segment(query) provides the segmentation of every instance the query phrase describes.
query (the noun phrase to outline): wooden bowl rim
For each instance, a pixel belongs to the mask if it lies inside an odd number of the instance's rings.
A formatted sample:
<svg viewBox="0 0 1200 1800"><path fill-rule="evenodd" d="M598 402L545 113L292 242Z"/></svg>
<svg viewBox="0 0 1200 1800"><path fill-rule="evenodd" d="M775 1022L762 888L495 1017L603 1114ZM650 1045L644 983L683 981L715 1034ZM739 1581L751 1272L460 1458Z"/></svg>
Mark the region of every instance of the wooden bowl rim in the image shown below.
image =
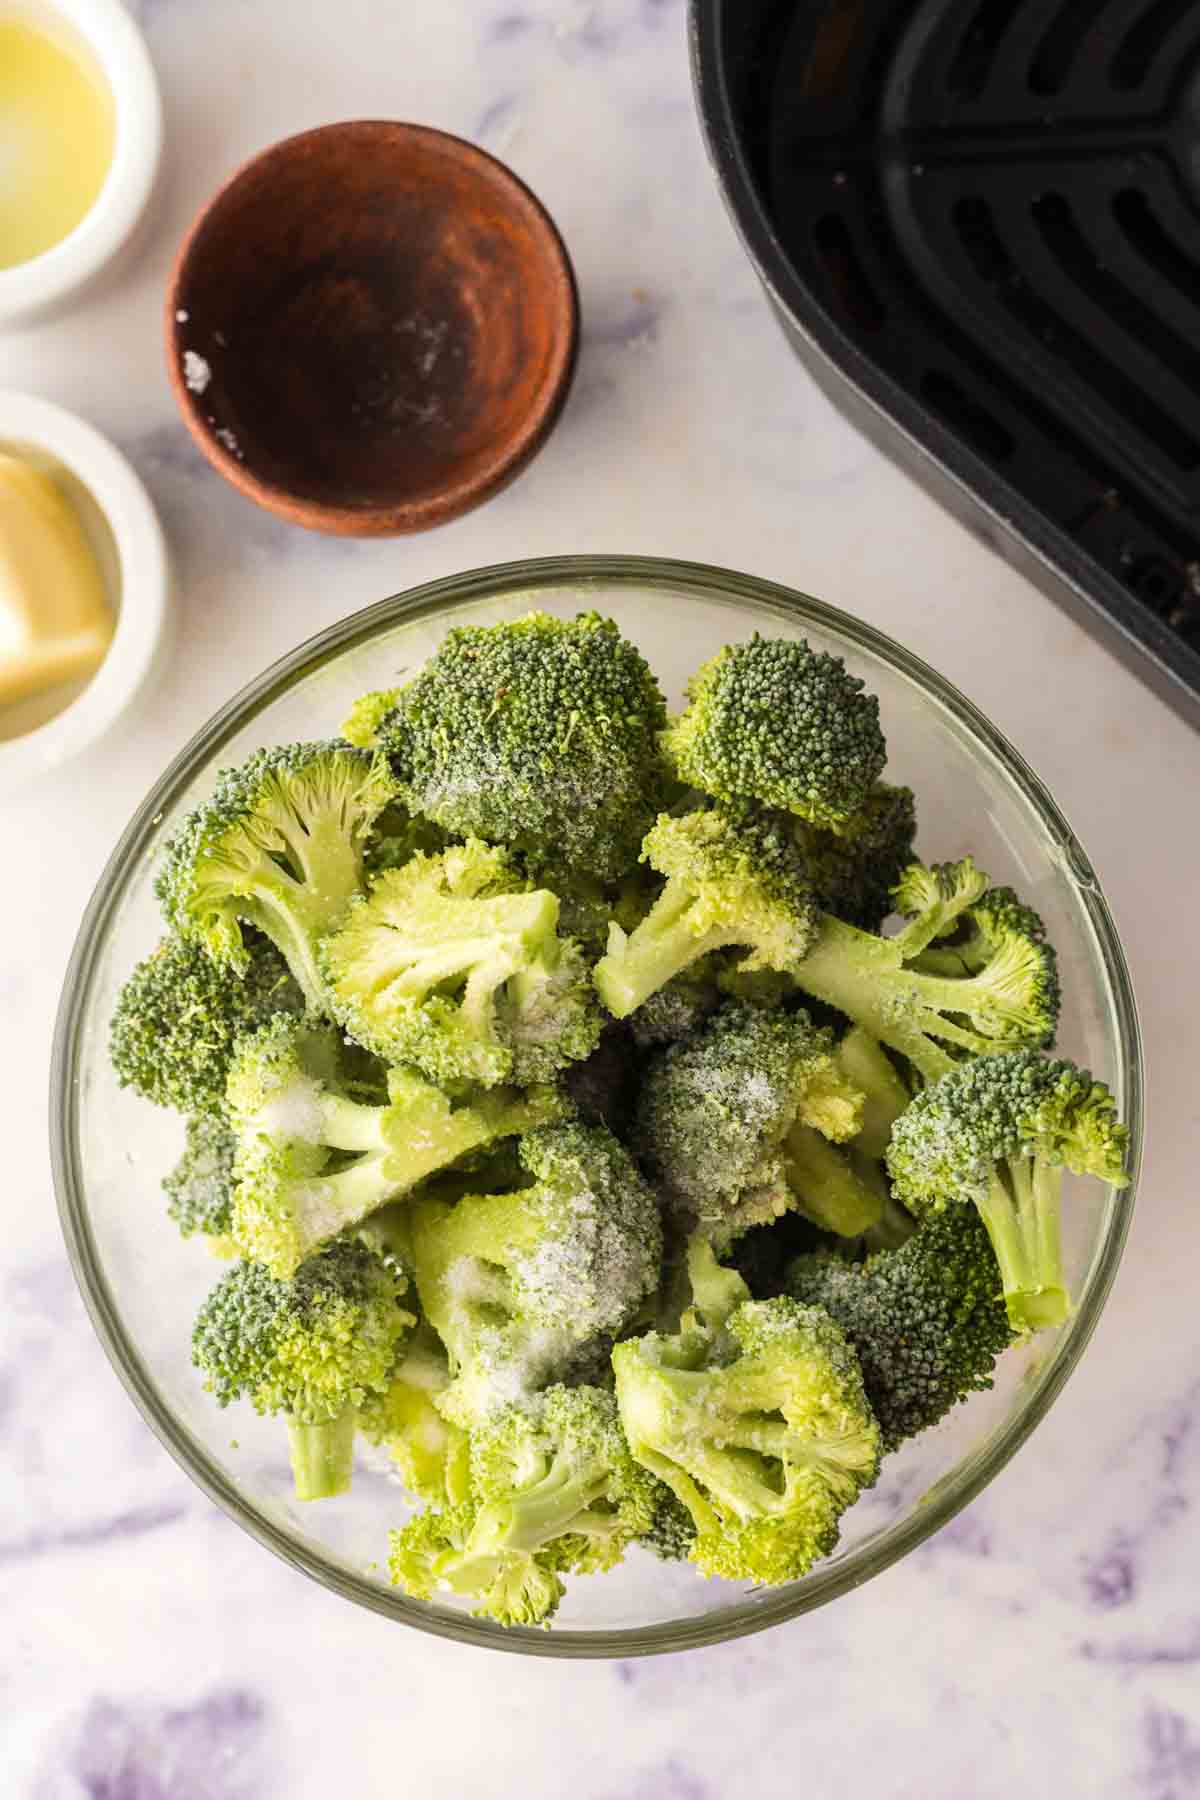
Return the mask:
<svg viewBox="0 0 1200 1800"><path fill-rule="evenodd" d="M329 123L280 139L242 162L197 211L176 252L166 289L165 326L168 378L188 431L210 465L245 497L283 520L328 534L362 537L400 535L427 529L458 517L495 495L524 469L545 442L561 414L573 377L579 346L579 304L576 278L567 248L551 215L525 182L496 157L459 136L428 125L382 119L356 119ZM338 136L376 139L395 151L421 144L475 174L503 198L510 211L524 215L543 244L538 266L552 320L552 349L549 366L530 411L468 478L448 479L439 489L413 497L359 506L318 501L258 474L217 438L205 415L201 397L186 385L182 353L187 322L179 319L188 267L202 231L226 199L255 171L291 160L299 147L318 139Z"/></svg>

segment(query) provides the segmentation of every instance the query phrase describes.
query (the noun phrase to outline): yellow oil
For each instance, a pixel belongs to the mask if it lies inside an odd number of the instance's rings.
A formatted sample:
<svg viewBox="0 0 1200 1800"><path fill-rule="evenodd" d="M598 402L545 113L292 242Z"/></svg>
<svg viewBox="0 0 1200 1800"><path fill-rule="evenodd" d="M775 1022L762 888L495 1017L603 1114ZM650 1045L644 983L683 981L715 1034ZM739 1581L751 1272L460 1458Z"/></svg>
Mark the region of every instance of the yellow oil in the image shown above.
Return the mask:
<svg viewBox="0 0 1200 1800"><path fill-rule="evenodd" d="M80 223L96 201L114 158L115 122L112 95L105 78L85 46L50 14L10 9L0 0L0 270L27 262L60 242Z"/></svg>

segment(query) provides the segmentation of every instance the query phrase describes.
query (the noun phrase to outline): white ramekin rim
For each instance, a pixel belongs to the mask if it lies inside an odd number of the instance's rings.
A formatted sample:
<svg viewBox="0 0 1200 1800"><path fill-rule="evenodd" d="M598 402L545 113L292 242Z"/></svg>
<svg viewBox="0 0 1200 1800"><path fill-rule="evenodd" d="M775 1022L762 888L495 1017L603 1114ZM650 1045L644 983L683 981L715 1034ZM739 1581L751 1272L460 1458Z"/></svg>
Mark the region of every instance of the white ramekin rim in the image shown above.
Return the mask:
<svg viewBox="0 0 1200 1800"><path fill-rule="evenodd" d="M110 528L119 572L118 612L112 643L99 670L76 699L46 723L21 736L0 742L0 790L7 790L79 754L107 731L145 685L165 647L169 617L169 570L166 543L156 511L143 484L125 457L91 425L61 407L35 396L0 390L0 442L37 450L70 473L88 493Z"/></svg>
<svg viewBox="0 0 1200 1800"><path fill-rule="evenodd" d="M62 241L28 261L0 271L0 325L20 320L56 303L91 279L125 244L144 214L154 187L162 149L163 127L161 98L156 74L142 34L120 0L18 0L18 8L32 15L61 19L88 45L105 75L113 95L116 134L113 160L100 193L88 213Z"/></svg>

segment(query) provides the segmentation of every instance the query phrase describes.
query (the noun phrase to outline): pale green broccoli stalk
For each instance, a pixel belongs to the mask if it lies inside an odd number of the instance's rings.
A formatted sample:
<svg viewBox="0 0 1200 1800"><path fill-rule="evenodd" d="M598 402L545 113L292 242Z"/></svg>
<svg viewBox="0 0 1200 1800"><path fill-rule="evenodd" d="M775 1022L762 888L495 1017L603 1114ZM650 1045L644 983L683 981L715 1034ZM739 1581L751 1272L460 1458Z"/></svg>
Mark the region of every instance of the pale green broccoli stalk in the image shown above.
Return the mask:
<svg viewBox="0 0 1200 1800"><path fill-rule="evenodd" d="M528 1083L551 1080L565 1065L588 1056L599 1041L602 1019L579 948L557 936L558 900L549 891L528 891L504 854L475 840L433 856L414 855L404 867L384 873L349 911L341 929L323 944L322 960L333 1009L351 1035L387 1060L412 1062L436 1082Z"/></svg>
<svg viewBox="0 0 1200 1800"><path fill-rule="evenodd" d="M673 977L714 950L737 947L746 951L741 968L794 971L811 944L818 919L802 865L784 834L765 817L745 812L735 818L714 809L676 817L663 813L644 841L642 857L667 878L662 893L632 934L613 921L607 953L595 969L595 984L603 1002L618 1019L628 1016Z"/></svg>
<svg viewBox="0 0 1200 1800"><path fill-rule="evenodd" d="M911 865L894 891L896 909L912 921L892 937L876 937L825 914L807 955L791 972L803 991L838 1009L877 1040L908 1059L928 1083L955 1067L955 1052L986 1055L1045 1045L1054 1036L1060 1000L1055 954L1036 915L1026 908L1014 908L1003 889L999 906L993 906L986 878L969 859L935 866ZM923 960L929 948L964 931L973 945L986 942L986 951L974 950L975 968L926 969Z"/></svg>
<svg viewBox="0 0 1200 1800"><path fill-rule="evenodd" d="M880 727L878 702L836 657L815 651L803 640L765 639L757 634L747 643L725 647L699 669L688 683L689 706L663 737L666 756L680 779L729 804L752 800L793 813L820 826L840 827L862 808L886 761L886 744Z"/></svg>
<svg viewBox="0 0 1200 1800"><path fill-rule="evenodd" d="M129 1087L155 1104L193 1115L223 1112L227 1074L238 1040L279 1014L303 1012L304 998L275 947L257 932L249 932L244 942L245 962L240 970L216 964L201 945L175 935L164 938L150 955L136 966L120 991L110 1026L109 1057L122 1087Z"/></svg>
<svg viewBox="0 0 1200 1800"><path fill-rule="evenodd" d="M397 793L385 759L333 741L292 745L256 752L240 767L221 771L213 795L186 817L167 843L155 888L169 923L179 934L201 943L215 962L243 971L250 960L242 926L252 923L276 944L312 1009L324 1009L324 991L316 956L317 945L336 925L364 881L364 854L377 818Z"/></svg>
<svg viewBox="0 0 1200 1800"><path fill-rule="evenodd" d="M881 1433L867 1401L857 1360L840 1329L826 1313L782 1297L738 1305L717 1337L691 1330L671 1339L653 1333L616 1344L613 1355L619 1413L634 1457L674 1491L693 1519L697 1534L690 1558L708 1575L775 1585L798 1579L836 1546L842 1512L877 1478Z"/></svg>
<svg viewBox="0 0 1200 1800"><path fill-rule="evenodd" d="M795 1205L825 1227L856 1236L880 1215L880 1199L864 1189L825 1139L843 1142L853 1138L860 1126L863 1096L838 1068L831 1032L814 1025L806 1012L761 1011L728 1001L694 1038L666 1049L647 1069L641 1090L635 1136L637 1152L673 1202L695 1217L701 1230L723 1248L747 1228L768 1222Z"/></svg>
<svg viewBox="0 0 1200 1800"><path fill-rule="evenodd" d="M281 1018L243 1042L229 1076L228 1105L237 1141L232 1232L242 1252L283 1278L293 1272L318 1246L477 1149L559 1115L563 1104L550 1090L498 1090L457 1102L407 1069L390 1071L386 1106L352 1099L345 1084L341 1046L336 1031Z"/></svg>
<svg viewBox="0 0 1200 1800"><path fill-rule="evenodd" d="M973 1204L979 1211L997 1259L1009 1321L1018 1333L1060 1325L1071 1313L1061 1254L1062 1169L1119 1187L1126 1185L1127 1128L1117 1120L1115 1100L1106 1086L1070 1062L1018 1053L971 1061L917 1095L894 1127L886 1161L898 1196L919 1219L949 1207Z"/></svg>
<svg viewBox="0 0 1200 1800"><path fill-rule="evenodd" d="M413 1266L422 1308L449 1350L453 1381L436 1399L445 1416L466 1427L570 1374L598 1340L622 1329L657 1286L662 1257L661 1225L655 1196L622 1146L603 1127L561 1123L531 1132L520 1140L520 1159L529 1185L506 1192L469 1195L452 1204L426 1192L412 1201Z"/></svg>
<svg viewBox="0 0 1200 1800"><path fill-rule="evenodd" d="M788 1268L787 1291L802 1304L822 1307L841 1327L860 1361L866 1393L880 1426L885 1452L940 1421L964 1396L991 1387L994 1362L1013 1337L1000 1292L1000 1273L986 1230L974 1209L956 1207L932 1216L899 1248L856 1262L826 1250L801 1256Z"/></svg>
<svg viewBox="0 0 1200 1800"><path fill-rule="evenodd" d="M343 1239L307 1262L289 1280L278 1280L257 1264L242 1261L229 1271L203 1303L193 1329L192 1360L221 1407L245 1395L260 1414L284 1414L287 1418L297 1499L313 1500L332 1496L349 1488L357 1407L385 1389L401 1340L414 1318L402 1305L404 1282L358 1242Z"/></svg>
<svg viewBox="0 0 1200 1800"><path fill-rule="evenodd" d="M911 1091L878 1041L862 1026L853 1026L840 1040L834 1053L837 1066L847 1081L863 1094L862 1116L854 1140L855 1150L867 1157L880 1161L885 1155L894 1123L909 1104Z"/></svg>
<svg viewBox="0 0 1200 1800"><path fill-rule="evenodd" d="M390 757L406 804L454 834L555 856L598 880L618 879L634 861L639 843L666 797L667 777L657 742L667 717L659 688L645 660L610 621L586 612L569 621L536 612L512 622L452 629L419 674L399 690L394 708L377 727L377 740Z"/></svg>
<svg viewBox="0 0 1200 1800"><path fill-rule="evenodd" d="M422 1318L411 1333L383 1391L371 1394L358 1407L358 1430L370 1441L386 1449L405 1487L418 1498L437 1506L454 1506L470 1498L468 1437L465 1432L442 1416L433 1401L451 1382L447 1354L434 1329Z"/></svg>
<svg viewBox="0 0 1200 1800"><path fill-rule="evenodd" d="M606 1571L620 1560L628 1544L652 1528L658 1485L630 1456L612 1395L596 1387L555 1385L526 1406L506 1408L471 1433L470 1469L473 1506L468 1523L462 1508L450 1515L441 1531L426 1518L392 1534L392 1581L426 1600L440 1587L475 1600L475 1612L506 1626L547 1624L565 1590L562 1574Z"/></svg>
<svg viewBox="0 0 1200 1800"><path fill-rule="evenodd" d="M232 1237L235 1176L236 1139L225 1119L206 1112L188 1120L184 1153L175 1167L161 1183L168 1200L168 1214L184 1238L202 1235L215 1255L226 1257L237 1253Z"/></svg>

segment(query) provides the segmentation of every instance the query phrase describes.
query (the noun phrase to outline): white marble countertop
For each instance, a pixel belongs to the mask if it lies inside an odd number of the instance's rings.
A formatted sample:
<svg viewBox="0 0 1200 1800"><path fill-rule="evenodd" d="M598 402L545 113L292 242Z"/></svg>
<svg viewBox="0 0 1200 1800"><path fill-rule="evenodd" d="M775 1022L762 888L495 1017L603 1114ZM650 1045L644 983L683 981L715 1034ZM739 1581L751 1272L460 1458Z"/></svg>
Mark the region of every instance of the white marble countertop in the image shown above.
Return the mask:
<svg viewBox="0 0 1200 1800"><path fill-rule="evenodd" d="M170 534L178 578L179 646L156 691L87 761L0 805L7 877L0 895L7 1201L0 1280L0 1787L6 1800L302 1800L447 1791L462 1800L727 1800L863 1794L898 1800L1182 1799L1200 1793L1200 1374L1195 1245L1199 957L1188 912L1200 890L1199 741L1070 621L943 514L840 420L791 358L723 214L692 115L682 0L336 0L142 0L139 9L165 87L170 147L163 202L140 258L58 321L0 339L0 385L30 388L79 410L126 448L151 488ZM674 554L740 567L824 595L904 640L960 684L1009 735L1054 790L1101 872L1132 961L1150 1054L1151 1132L1138 1218L1117 1289L1083 1365L1032 1442L954 1526L853 1597L769 1635L676 1659L575 1665L483 1655L404 1631L349 1607L259 1550L193 1487L141 1424L92 1336L63 1258L45 1147L46 1068L55 1002L79 912L121 826L169 755L244 678L318 628L383 594L466 567L531 554L588 549ZM553 210L576 259L586 321L579 377L563 423L529 474L487 508L426 538L365 546L317 539L272 523L223 486L192 450L169 397L159 343L160 296L172 249L194 208L242 157L283 133L352 115L411 117L467 135L511 161Z"/></svg>

